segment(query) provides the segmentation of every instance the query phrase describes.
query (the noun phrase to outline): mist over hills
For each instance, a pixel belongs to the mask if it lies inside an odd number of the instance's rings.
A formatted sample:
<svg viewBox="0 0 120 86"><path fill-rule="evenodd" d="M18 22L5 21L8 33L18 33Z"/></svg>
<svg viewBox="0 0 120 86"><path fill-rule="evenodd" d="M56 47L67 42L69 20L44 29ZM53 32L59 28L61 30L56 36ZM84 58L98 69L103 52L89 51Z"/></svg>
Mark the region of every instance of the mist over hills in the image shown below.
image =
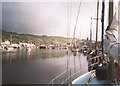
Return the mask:
<svg viewBox="0 0 120 86"><path fill-rule="evenodd" d="M8 32L4 30L2 30L2 41L8 40L11 41L12 39L12 43L25 42L29 43L42 44L57 44L57 43L61 44L68 43L72 43L72 38L69 38L57 36L50 36L44 35L38 36L40 35L26 34L22 34L14 32Z"/></svg>

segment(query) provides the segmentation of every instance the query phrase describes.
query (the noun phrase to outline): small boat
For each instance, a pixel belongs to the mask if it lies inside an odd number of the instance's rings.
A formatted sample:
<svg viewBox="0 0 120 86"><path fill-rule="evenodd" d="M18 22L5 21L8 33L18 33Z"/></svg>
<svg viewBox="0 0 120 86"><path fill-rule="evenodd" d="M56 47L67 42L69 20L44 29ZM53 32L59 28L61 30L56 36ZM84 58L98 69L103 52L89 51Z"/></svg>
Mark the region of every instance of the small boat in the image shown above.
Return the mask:
<svg viewBox="0 0 120 86"><path fill-rule="evenodd" d="M31 52L32 49L29 47L27 49L28 52Z"/></svg>
<svg viewBox="0 0 120 86"><path fill-rule="evenodd" d="M15 50L12 46L6 46L5 48L4 46L3 52L11 52Z"/></svg>
<svg viewBox="0 0 120 86"><path fill-rule="evenodd" d="M78 48L72 48L71 51L74 52L80 52L80 49Z"/></svg>

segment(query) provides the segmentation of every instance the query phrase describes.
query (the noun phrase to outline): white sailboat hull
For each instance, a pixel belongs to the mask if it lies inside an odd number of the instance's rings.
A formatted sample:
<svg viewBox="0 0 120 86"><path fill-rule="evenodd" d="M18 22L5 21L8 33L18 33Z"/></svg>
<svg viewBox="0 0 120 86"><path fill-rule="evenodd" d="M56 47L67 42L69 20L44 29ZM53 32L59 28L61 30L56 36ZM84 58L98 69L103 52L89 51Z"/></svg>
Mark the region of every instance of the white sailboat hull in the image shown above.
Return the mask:
<svg viewBox="0 0 120 86"><path fill-rule="evenodd" d="M90 84L92 85L94 84L98 85L96 84L101 85L105 84L105 80L101 80L96 78L97 77L92 78L88 84L88 82L92 75L95 71L94 70L89 72L88 72L82 75L75 79L72 83L73 86L77 84L82 85L80 84L84 84L86 86L87 84L91 85Z"/></svg>

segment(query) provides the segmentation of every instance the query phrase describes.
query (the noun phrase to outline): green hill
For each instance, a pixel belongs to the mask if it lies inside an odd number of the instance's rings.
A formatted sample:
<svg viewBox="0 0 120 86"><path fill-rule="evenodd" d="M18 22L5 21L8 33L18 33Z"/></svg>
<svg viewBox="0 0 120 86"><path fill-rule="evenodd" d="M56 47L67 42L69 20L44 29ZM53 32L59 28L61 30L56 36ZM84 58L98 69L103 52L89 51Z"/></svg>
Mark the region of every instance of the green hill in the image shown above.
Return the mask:
<svg viewBox="0 0 120 86"><path fill-rule="evenodd" d="M3 41L8 40L13 42L11 43L24 42L30 43L41 44L55 44L59 43L62 44L67 43L71 43L72 41L72 39L70 38L66 39L68 38L57 36L49 36L43 35L41 36L29 34L20 34L12 32L10 32L2 31L2 39Z"/></svg>

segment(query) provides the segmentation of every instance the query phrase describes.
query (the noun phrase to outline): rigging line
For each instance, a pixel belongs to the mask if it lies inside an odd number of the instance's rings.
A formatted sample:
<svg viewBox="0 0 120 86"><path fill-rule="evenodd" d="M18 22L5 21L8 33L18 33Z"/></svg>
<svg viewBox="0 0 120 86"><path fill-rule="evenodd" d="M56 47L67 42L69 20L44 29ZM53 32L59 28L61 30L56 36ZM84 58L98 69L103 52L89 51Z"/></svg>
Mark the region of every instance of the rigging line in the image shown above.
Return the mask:
<svg viewBox="0 0 120 86"><path fill-rule="evenodd" d="M68 39L69 33L68 32L70 27L70 23L71 13L71 0L68 0L67 13L67 46L68 44ZM67 71L65 75L65 80L67 76L68 79L68 74L69 62L70 57L69 54L69 47L67 50ZM68 83L68 82L67 81L67 83Z"/></svg>
<svg viewBox="0 0 120 86"><path fill-rule="evenodd" d="M67 44L68 42L68 35L69 23L69 0L68 0L67 9Z"/></svg>
<svg viewBox="0 0 120 86"><path fill-rule="evenodd" d="M71 0L68 0L68 1L67 14L67 37L68 39L68 37L70 33L69 34L68 32L70 32L71 24L71 8L72 4Z"/></svg>
<svg viewBox="0 0 120 86"><path fill-rule="evenodd" d="M75 68L76 63L75 60L76 62L75 58L76 56L74 54L74 73L76 73L76 66ZM76 53L76 52L75 51L75 53Z"/></svg>
<svg viewBox="0 0 120 86"><path fill-rule="evenodd" d="M82 0L81 0L79 4L78 12L75 25L74 30L73 39L75 39L75 35L77 24L79 16L81 6L82 2Z"/></svg>

